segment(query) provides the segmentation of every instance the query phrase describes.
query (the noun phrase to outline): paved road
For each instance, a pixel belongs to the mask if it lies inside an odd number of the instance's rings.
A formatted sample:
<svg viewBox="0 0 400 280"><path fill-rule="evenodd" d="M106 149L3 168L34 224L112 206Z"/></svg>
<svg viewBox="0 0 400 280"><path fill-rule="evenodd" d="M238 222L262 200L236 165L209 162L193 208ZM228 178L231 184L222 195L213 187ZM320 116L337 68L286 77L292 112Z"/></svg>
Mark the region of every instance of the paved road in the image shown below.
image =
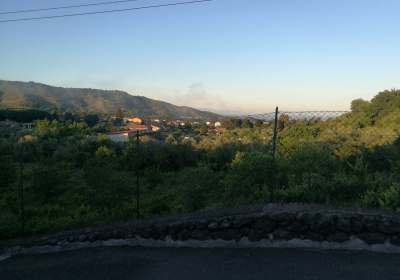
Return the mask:
<svg viewBox="0 0 400 280"><path fill-rule="evenodd" d="M94 249L86 249L49 254L23 255L15 256L0 262L0 280L35 279L169 279L262 279L305 279L310 280L319 279L385 279L400 279L400 255L369 252L343 251L332 251L297 249L247 248L243 249L217 248L196 249L192 248L156 248L134 247L103 247Z"/></svg>

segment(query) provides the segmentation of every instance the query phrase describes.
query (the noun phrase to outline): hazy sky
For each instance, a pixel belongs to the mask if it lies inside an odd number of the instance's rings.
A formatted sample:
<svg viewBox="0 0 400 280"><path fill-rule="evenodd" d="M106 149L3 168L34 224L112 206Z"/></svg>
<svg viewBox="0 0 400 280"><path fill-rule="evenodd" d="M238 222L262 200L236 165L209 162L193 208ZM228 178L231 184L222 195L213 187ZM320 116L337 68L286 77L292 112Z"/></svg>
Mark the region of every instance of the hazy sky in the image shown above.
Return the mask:
<svg viewBox="0 0 400 280"><path fill-rule="evenodd" d="M380 91L400 87L400 0L394 0L273 0L216 0L202 3L93 15L13 22L0 22L0 79L37 82L57 86L124 90L131 94L212 111L242 114L272 112L277 105L281 111L315 110L348 110L352 100L358 98L369 100ZM41 12L0 15L0 20L102 11L183 2L189 0L139 0L134 2ZM0 12L45 8L106 2L98 0L0 0Z"/></svg>

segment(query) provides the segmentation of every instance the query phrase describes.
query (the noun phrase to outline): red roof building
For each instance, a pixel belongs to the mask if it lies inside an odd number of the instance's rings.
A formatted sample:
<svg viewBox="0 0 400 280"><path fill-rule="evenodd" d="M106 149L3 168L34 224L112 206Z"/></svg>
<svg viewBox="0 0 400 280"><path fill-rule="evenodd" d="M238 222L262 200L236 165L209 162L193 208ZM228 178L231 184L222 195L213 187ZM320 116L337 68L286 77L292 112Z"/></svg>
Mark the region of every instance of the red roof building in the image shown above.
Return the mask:
<svg viewBox="0 0 400 280"><path fill-rule="evenodd" d="M0 127L8 127L20 125L16 122L12 121L0 121Z"/></svg>

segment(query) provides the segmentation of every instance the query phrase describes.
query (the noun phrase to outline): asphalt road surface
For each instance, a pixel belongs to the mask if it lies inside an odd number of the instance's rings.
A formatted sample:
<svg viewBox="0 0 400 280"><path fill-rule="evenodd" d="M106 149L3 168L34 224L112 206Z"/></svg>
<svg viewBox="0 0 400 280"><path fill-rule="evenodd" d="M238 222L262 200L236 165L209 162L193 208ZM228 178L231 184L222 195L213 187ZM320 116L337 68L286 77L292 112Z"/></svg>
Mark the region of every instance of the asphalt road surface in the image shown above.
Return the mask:
<svg viewBox="0 0 400 280"><path fill-rule="evenodd" d="M25 255L15 256L0 262L0 280L35 279L169 279L246 279L339 279L343 280L368 279L400 280L400 255L369 252L365 251L349 251L298 249L250 248L239 249L227 248L160 248L138 247L102 247L96 248L47 254Z"/></svg>

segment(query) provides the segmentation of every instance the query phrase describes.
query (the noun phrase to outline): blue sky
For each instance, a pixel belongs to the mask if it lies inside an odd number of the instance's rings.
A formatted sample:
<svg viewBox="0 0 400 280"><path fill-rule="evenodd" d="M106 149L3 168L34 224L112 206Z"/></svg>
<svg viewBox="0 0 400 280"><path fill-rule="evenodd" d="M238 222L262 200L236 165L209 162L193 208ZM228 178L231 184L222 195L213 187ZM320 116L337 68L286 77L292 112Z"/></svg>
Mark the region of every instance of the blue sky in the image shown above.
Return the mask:
<svg viewBox="0 0 400 280"><path fill-rule="evenodd" d="M0 23L0 79L37 82L57 86L124 90L131 94L217 112L243 114L271 112L278 106L281 111L322 110L349 110L351 100L358 98L369 100L380 91L400 87L400 0L363 1L349 0L284 0L280 1L256 0L215 0L195 4L94 15L38 20ZM56 10L43 12L0 15L0 20L111 10L182 2L186 0L139 0L132 2L73 9ZM1 0L0 12L108 2L97 0L35 0Z"/></svg>

